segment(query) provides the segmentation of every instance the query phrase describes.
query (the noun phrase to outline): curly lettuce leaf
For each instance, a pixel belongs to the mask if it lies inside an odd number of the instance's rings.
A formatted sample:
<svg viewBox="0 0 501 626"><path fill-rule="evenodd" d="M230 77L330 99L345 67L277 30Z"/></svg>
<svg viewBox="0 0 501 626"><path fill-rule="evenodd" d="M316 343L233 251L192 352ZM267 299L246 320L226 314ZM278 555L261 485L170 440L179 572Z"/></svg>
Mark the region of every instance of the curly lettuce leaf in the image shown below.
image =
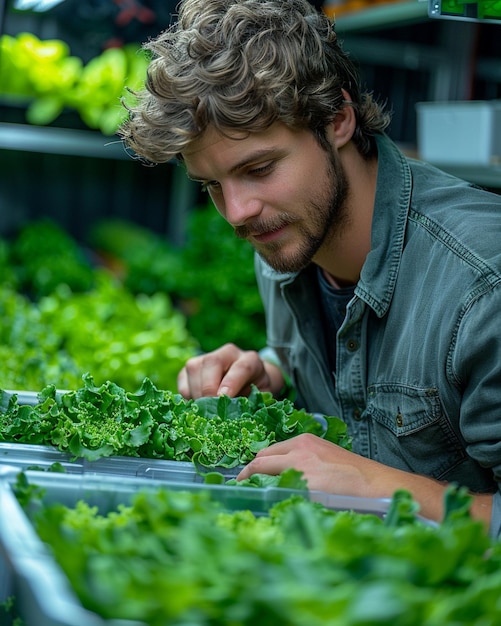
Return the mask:
<svg viewBox="0 0 501 626"><path fill-rule="evenodd" d="M137 392L129 392L110 380L98 386L89 373L83 376L83 386L74 391L58 392L52 384L38 394L39 403L34 406L19 405L14 396L10 399L6 410L0 413L0 441L13 441L55 446L60 450L70 452L74 457L94 461L112 455L184 461L192 461L201 473L213 467L233 468L246 464L261 450L276 442L307 432L322 436L347 448L350 443L344 422L334 417L325 417L326 429L312 414L296 409L290 400L275 400L269 392L264 393L253 387L249 396L233 398L226 396L188 401L179 394L159 389L146 377Z"/></svg>

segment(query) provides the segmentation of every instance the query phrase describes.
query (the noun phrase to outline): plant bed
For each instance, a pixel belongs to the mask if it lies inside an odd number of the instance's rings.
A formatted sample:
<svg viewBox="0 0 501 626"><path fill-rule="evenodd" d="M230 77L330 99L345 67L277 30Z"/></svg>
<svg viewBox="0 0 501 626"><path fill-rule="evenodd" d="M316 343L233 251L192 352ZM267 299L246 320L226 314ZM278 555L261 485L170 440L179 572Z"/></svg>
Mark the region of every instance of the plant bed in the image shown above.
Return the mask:
<svg viewBox="0 0 501 626"><path fill-rule="evenodd" d="M50 446L74 458L92 462L109 457L131 457L190 462L203 471L219 468L231 469L241 466L252 460L257 452L273 443L307 432L315 434L344 447L351 447L345 423L333 416L324 416L320 419L302 410L296 409L290 399L277 400L269 393L262 393L254 387L249 397L231 398L227 396L186 400L179 394L157 388L147 377L137 391L130 392L110 381L98 386L94 385L92 376L85 374L83 387L73 391L59 391L53 386L48 386L38 393L27 396L26 392L0 391L0 442Z"/></svg>
<svg viewBox="0 0 501 626"><path fill-rule="evenodd" d="M482 525L468 517L469 498L462 492L449 490L446 520L436 525L418 519L415 504L406 492L397 492L391 502L331 496L283 489L167 484L131 478L91 477L27 472L26 481L16 485L12 474L0 482L0 507L6 514L0 519L0 544L13 571L19 610L27 626L209 626L222 625L353 626L391 624L395 626L443 626L500 623L501 555L499 544L489 539Z"/></svg>

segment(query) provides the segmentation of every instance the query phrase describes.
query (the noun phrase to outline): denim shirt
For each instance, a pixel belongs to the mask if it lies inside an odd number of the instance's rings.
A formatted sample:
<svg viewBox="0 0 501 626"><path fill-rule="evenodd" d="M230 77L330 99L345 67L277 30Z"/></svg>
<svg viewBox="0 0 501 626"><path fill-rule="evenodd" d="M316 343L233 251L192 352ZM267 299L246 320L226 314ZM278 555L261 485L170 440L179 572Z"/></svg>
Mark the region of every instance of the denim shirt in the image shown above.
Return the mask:
<svg viewBox="0 0 501 626"><path fill-rule="evenodd" d="M298 405L312 412L339 416L347 423L355 452L393 467L466 486L473 492L494 494L491 534L496 537L501 531L501 497L499 487L501 476L501 196L480 189L424 163L405 157L386 135L378 136L378 175L370 248L345 318L335 337L326 336L322 322L316 268L311 266L296 274L278 274L256 255L256 274L267 317L267 352L282 367L296 389ZM329 369L327 344L336 341L336 371Z"/></svg>

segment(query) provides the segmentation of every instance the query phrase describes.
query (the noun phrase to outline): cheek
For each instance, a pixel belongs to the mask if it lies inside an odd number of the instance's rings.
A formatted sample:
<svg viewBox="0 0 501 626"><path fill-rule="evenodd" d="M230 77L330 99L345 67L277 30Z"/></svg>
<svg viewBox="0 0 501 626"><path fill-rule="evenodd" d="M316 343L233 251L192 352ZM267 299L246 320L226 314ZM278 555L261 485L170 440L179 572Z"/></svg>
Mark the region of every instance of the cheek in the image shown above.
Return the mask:
<svg viewBox="0 0 501 626"><path fill-rule="evenodd" d="M311 162L303 161L301 166L291 169L281 182L280 187L280 195L282 202L298 204L302 205L306 202L309 202L314 195L318 192L319 187L323 187L325 174L325 163L317 161Z"/></svg>

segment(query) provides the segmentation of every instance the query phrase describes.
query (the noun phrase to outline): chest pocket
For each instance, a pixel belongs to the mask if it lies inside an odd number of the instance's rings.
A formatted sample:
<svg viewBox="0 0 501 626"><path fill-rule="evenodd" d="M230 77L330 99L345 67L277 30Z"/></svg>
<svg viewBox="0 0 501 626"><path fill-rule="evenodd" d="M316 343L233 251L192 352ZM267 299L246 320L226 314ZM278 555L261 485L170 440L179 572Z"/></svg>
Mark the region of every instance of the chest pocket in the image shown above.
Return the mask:
<svg viewBox="0 0 501 626"><path fill-rule="evenodd" d="M427 475L437 479L442 479L455 467L464 461L467 456L461 439L442 410L438 390L434 388L422 388L394 383L371 385L368 389L368 400L365 416L368 421L371 432L371 457L385 464L405 470Z"/></svg>

